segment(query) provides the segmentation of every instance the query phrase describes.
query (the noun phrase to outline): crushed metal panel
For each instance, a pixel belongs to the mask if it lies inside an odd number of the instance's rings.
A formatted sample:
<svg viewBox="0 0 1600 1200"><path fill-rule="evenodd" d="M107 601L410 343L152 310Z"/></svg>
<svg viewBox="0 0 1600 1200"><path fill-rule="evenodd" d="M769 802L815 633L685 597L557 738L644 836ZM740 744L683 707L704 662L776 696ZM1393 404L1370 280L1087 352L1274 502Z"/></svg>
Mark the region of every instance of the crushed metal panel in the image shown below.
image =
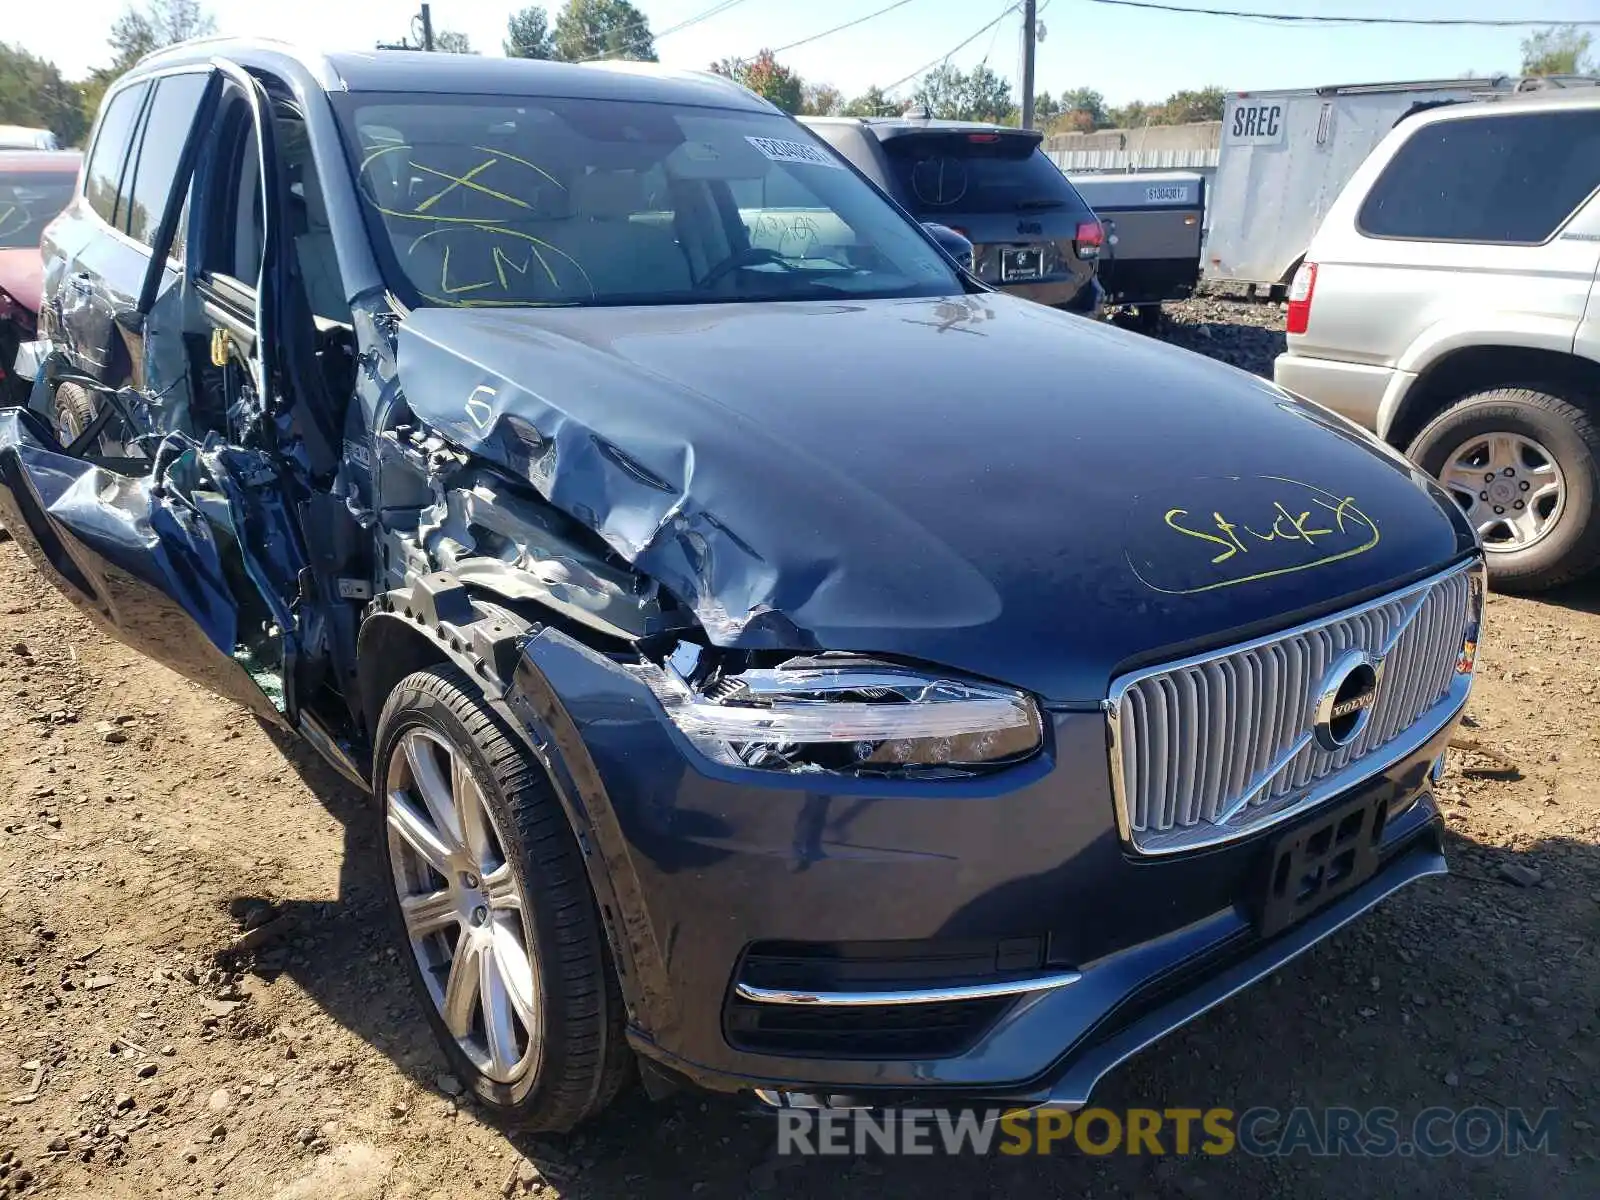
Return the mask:
<svg viewBox="0 0 1600 1200"><path fill-rule="evenodd" d="M0 521L37 567L83 612L119 640L274 721L279 713L237 659L239 609L229 587L221 549L211 523L200 512L165 493L151 477L126 477L63 454L46 427L23 409L0 410Z"/></svg>

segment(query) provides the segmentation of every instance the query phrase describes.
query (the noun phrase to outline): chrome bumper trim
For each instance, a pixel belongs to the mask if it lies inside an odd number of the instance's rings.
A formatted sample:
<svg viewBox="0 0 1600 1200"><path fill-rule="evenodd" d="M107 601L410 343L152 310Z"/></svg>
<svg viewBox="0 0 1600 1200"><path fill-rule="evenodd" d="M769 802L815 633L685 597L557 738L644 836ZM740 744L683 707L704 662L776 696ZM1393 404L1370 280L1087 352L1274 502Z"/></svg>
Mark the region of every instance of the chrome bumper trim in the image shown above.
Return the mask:
<svg viewBox="0 0 1600 1200"><path fill-rule="evenodd" d="M845 1007L927 1004L979 1000L1036 993L1058 989L1079 982L1080 972L1067 971L1011 981L938 988L876 991L811 991L765 988L739 982L735 990L739 998L755 1003L789 1005L807 1005Z"/></svg>

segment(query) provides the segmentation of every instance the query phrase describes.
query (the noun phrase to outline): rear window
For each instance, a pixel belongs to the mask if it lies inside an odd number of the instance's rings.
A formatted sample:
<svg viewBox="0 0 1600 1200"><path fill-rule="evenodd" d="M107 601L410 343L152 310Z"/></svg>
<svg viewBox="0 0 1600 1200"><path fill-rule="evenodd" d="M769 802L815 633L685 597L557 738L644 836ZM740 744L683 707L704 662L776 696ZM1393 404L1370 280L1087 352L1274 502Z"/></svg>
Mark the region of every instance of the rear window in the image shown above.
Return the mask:
<svg viewBox="0 0 1600 1200"><path fill-rule="evenodd" d="M119 222L132 237L148 246L153 245L164 210L175 181L180 158L208 81L206 73L174 74L159 80L148 110L136 163L130 170L126 202L119 210ZM181 244L172 248L173 256L182 256Z"/></svg>
<svg viewBox="0 0 1600 1200"><path fill-rule="evenodd" d="M1359 230L1372 237L1509 244L1540 244L1551 237L1600 185L1600 110L1512 114L1440 121L1417 130L1397 151L1371 188L1358 214Z"/></svg>
<svg viewBox="0 0 1600 1200"><path fill-rule="evenodd" d="M1034 138L978 133L915 134L889 138L884 144L904 205L916 215L931 219L950 214L1043 211L1055 209L1086 210L1087 206L1058 168L1043 154Z"/></svg>
<svg viewBox="0 0 1600 1200"><path fill-rule="evenodd" d="M0 167L0 248L35 248L39 246L43 229L71 200L76 182L76 174L64 174L25 172L8 172Z"/></svg>

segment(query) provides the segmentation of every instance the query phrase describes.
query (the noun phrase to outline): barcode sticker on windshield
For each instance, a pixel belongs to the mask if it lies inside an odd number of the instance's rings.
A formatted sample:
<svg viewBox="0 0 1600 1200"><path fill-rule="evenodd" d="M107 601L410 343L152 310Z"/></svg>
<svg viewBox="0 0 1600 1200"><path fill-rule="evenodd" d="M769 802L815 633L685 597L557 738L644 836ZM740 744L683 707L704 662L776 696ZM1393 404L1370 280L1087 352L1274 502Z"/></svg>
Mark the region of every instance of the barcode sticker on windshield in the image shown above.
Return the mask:
<svg viewBox="0 0 1600 1200"><path fill-rule="evenodd" d="M842 170L843 166L827 152L817 147L787 140L747 135L746 140L763 155L772 161L797 163L827 167Z"/></svg>

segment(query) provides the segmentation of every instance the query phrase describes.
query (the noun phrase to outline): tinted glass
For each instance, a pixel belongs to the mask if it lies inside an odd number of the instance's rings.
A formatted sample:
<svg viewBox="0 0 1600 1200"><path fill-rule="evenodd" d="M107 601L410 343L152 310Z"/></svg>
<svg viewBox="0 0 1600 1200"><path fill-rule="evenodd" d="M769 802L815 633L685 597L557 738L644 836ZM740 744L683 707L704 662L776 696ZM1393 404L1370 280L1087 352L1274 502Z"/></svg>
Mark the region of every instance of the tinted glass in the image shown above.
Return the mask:
<svg viewBox="0 0 1600 1200"><path fill-rule="evenodd" d="M207 82L206 74L179 74L158 79L145 122L135 163L130 166L129 201L119 209L119 222L131 236L147 245L153 245L170 191L173 187L180 158ZM180 255L183 249L175 240L173 254Z"/></svg>
<svg viewBox="0 0 1600 1200"><path fill-rule="evenodd" d="M912 213L929 220L953 214L1003 213L1056 210L1087 211L1087 206L1060 170L1046 157L1033 138L977 133L901 135L883 142L903 202Z"/></svg>
<svg viewBox="0 0 1600 1200"><path fill-rule="evenodd" d="M458 305L641 304L945 295L963 288L940 251L873 189L792 121L764 113L614 101L408 96L381 99L364 95L341 100L361 193L378 236L378 253L402 295L423 303Z"/></svg>
<svg viewBox="0 0 1600 1200"><path fill-rule="evenodd" d="M70 202L76 182L76 175L38 172L9 172L0 167L0 248L35 248L39 246L43 229Z"/></svg>
<svg viewBox="0 0 1600 1200"><path fill-rule="evenodd" d="M128 148L148 84L139 84L119 91L110 100L103 115L86 171L86 195L92 209L108 222L115 219L117 196Z"/></svg>
<svg viewBox="0 0 1600 1200"><path fill-rule="evenodd" d="M1367 195L1358 215L1359 228L1366 234L1379 237L1520 244L1536 244L1547 240L1600 184L1600 111L1533 113L1441 121L1417 130L1396 152Z"/></svg>

